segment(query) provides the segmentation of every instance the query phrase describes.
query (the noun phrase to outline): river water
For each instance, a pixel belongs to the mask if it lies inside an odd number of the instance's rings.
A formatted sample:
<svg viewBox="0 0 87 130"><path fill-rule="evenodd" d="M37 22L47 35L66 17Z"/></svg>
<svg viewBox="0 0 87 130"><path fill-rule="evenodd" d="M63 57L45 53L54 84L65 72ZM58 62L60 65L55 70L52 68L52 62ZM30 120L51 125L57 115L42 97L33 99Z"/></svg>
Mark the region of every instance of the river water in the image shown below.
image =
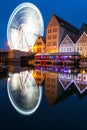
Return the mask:
<svg viewBox="0 0 87 130"><path fill-rule="evenodd" d="M0 130L7 130L5 129L11 130L15 129L16 130L20 129L27 130L58 130L65 130L63 129L70 130L78 130L76 129L86 130L87 128L87 90L86 92L87 86L87 72L86 68L82 69L75 69L77 68L72 69L68 67L63 68L59 67L52 70L52 68L45 68L37 67L33 69L24 67L16 66L9 66L9 71L0 76L0 104L1 102L0 109Z"/></svg>

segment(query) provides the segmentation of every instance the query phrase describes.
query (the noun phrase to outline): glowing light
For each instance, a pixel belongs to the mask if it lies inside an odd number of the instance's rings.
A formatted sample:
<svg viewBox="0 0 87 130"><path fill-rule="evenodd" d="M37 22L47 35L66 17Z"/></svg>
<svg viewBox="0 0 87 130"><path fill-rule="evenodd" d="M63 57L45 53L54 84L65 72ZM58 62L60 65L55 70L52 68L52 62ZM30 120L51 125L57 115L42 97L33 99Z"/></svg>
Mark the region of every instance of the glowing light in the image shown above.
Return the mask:
<svg viewBox="0 0 87 130"><path fill-rule="evenodd" d="M7 37L9 45L11 49L15 49L23 51L27 51L32 50L33 46L35 42L38 37L39 36L43 36L44 31L44 27L43 20L42 16L38 8L34 5L30 3L24 3L20 5L13 11L13 12L10 17L9 22L8 20L7 33Z"/></svg>
<svg viewBox="0 0 87 130"><path fill-rule="evenodd" d="M23 71L25 72L22 72L11 75L11 77L9 77L7 84L7 89L9 98L11 102L11 103L16 110L21 114L25 115L29 115L34 113L36 111L40 104L42 96L42 87L40 86L38 87L31 73L27 71Z"/></svg>

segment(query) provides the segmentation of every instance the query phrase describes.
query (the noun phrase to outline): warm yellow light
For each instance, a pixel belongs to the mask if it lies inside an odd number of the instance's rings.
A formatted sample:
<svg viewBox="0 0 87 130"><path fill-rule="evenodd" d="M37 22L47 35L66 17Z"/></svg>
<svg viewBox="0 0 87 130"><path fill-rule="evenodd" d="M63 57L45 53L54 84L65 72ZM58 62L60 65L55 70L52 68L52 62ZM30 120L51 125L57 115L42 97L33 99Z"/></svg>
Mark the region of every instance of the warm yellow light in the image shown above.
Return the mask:
<svg viewBox="0 0 87 130"><path fill-rule="evenodd" d="M85 70L83 70L82 73L85 74Z"/></svg>

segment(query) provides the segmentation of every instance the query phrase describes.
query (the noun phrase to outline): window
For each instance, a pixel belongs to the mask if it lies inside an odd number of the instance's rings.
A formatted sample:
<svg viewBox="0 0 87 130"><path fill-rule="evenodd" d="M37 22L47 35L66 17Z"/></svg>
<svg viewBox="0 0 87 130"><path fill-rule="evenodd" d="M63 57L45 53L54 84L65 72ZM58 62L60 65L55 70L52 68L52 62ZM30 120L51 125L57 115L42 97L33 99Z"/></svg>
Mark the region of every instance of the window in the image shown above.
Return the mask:
<svg viewBox="0 0 87 130"><path fill-rule="evenodd" d="M53 39L56 39L57 37L57 35L53 35Z"/></svg>
<svg viewBox="0 0 87 130"><path fill-rule="evenodd" d="M50 29L48 29L48 33L51 33L52 30Z"/></svg>
<svg viewBox="0 0 87 130"><path fill-rule="evenodd" d="M82 47L80 47L80 51L82 51Z"/></svg>
<svg viewBox="0 0 87 130"><path fill-rule="evenodd" d="M84 75L84 80L86 80L86 77Z"/></svg>
<svg viewBox="0 0 87 130"><path fill-rule="evenodd" d="M37 72L37 75L41 76L41 72Z"/></svg>
<svg viewBox="0 0 87 130"><path fill-rule="evenodd" d="M51 39L51 36L48 36L48 39Z"/></svg>
<svg viewBox="0 0 87 130"><path fill-rule="evenodd" d="M81 80L81 76L79 76L79 80Z"/></svg>
<svg viewBox="0 0 87 130"><path fill-rule="evenodd" d="M37 52L41 52L41 48L37 48Z"/></svg>
<svg viewBox="0 0 87 130"><path fill-rule="evenodd" d="M50 78L45 79L48 81L50 81Z"/></svg>
<svg viewBox="0 0 87 130"><path fill-rule="evenodd" d="M45 50L45 47L43 47L43 50Z"/></svg>
<svg viewBox="0 0 87 130"><path fill-rule="evenodd" d="M87 47L85 47L85 51L87 51Z"/></svg>
<svg viewBox="0 0 87 130"><path fill-rule="evenodd" d="M52 44L53 46L58 44L56 43L58 42L53 42Z"/></svg>
<svg viewBox="0 0 87 130"><path fill-rule="evenodd" d="M55 81L54 77L53 79L51 79L52 82L56 82Z"/></svg>
<svg viewBox="0 0 87 130"><path fill-rule="evenodd" d="M77 47L77 51L79 51L79 47Z"/></svg>
<svg viewBox="0 0 87 130"><path fill-rule="evenodd" d="M53 28L53 32L57 32L57 28Z"/></svg>
<svg viewBox="0 0 87 130"><path fill-rule="evenodd" d="M37 45L41 45L43 43L41 42L37 42Z"/></svg>
<svg viewBox="0 0 87 130"><path fill-rule="evenodd" d="M51 42L47 42L49 43L46 45L50 46L51 44Z"/></svg>

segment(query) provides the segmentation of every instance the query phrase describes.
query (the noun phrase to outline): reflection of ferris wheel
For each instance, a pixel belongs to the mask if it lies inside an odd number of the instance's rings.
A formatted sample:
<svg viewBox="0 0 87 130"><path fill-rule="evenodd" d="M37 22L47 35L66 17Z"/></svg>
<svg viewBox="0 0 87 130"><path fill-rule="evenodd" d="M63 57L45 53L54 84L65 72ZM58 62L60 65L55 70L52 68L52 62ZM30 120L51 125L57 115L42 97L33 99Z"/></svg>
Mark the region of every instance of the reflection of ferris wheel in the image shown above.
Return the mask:
<svg viewBox="0 0 87 130"><path fill-rule="evenodd" d="M13 11L13 12L10 17L9 22L8 20L7 33L7 37L9 45L11 49L15 49L25 51L29 51L32 47L34 44L36 40L39 35L42 36L43 36L44 31L44 27L43 20L42 16L38 8L34 5L30 3L24 3L20 5Z"/></svg>

